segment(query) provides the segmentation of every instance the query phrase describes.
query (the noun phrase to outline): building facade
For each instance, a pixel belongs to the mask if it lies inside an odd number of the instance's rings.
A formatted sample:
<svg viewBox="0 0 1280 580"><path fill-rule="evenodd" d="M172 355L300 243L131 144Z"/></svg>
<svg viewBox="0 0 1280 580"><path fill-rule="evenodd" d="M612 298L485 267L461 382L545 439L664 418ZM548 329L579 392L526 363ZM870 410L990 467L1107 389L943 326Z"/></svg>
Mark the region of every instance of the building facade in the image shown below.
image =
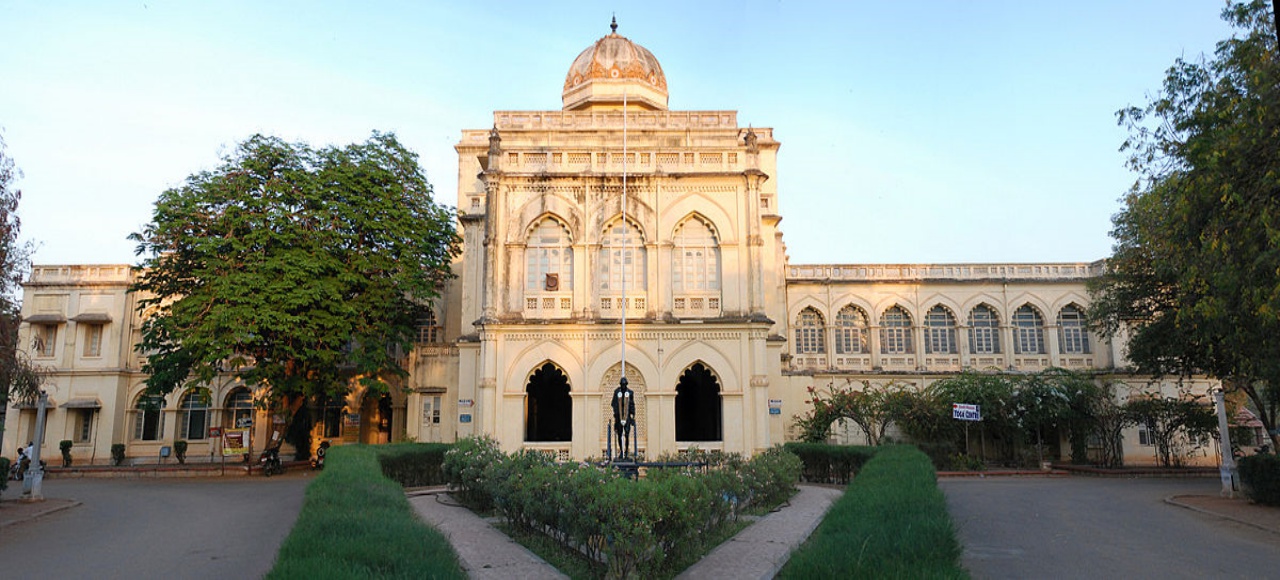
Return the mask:
<svg viewBox="0 0 1280 580"><path fill-rule="evenodd" d="M609 442L610 397L623 375L636 395L636 446L650 458L695 447L751 454L794 438L793 417L807 412L808 388L862 381L907 383L920 387L967 369L1029 372L1058 367L1124 377L1121 347L1090 335L1083 321L1090 302L1084 285L1101 264L789 264L782 236L777 158L780 145L769 128L739 126L735 110L672 111L662 66L648 50L614 32L593 43L573 61L565 78L560 111L495 111L490 127L464 131L458 144L457 210L464 247L450 284L419 331L419 344L408 357L409 377L391 396L375 400L357 391L345 400L319 405L316 438L372 442L388 440L449 441L472 435L491 435L506 449L535 448L572 460L604 456ZM23 335L37 361L56 369L47 440L72 439L77 457L102 461L113 443L126 443L130 458L149 458L176 439L189 439L193 458L214 449L198 431L211 425L254 424L259 439L271 417L252 408L252 387L225 380L201 400L176 392L153 411L143 404L141 362L134 351L140 319L127 288L133 274L128 266L39 266L25 286ZM32 411L12 408L4 453L31 438ZM1130 460L1142 463L1142 448Z"/></svg>

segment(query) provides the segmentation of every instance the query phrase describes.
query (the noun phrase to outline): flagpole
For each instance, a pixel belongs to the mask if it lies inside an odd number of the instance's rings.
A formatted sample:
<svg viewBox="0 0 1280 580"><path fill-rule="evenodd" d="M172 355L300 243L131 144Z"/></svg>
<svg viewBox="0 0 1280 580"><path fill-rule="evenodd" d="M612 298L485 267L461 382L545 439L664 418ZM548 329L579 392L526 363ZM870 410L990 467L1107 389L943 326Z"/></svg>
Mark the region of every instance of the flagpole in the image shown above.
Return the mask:
<svg viewBox="0 0 1280 580"><path fill-rule="evenodd" d="M621 211L623 230L623 245L621 270L622 298L621 347L621 377L625 378L626 370L626 326L628 305L626 296L627 282L627 256L629 235L624 233L630 228L627 219L627 98L627 93L624 85L623 98L623 125L622 140L623 144L622 163L622 182Z"/></svg>

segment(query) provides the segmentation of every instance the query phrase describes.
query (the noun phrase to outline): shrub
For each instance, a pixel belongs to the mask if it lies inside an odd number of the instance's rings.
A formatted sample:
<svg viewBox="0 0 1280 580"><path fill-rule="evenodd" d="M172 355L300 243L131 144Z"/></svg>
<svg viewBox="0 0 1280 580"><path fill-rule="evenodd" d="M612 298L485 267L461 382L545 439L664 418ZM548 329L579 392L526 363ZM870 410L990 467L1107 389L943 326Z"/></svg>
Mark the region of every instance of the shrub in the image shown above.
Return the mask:
<svg viewBox="0 0 1280 580"><path fill-rule="evenodd" d="M362 445L345 445L330 449L326 458L326 468L307 489L301 514L282 546L268 578L465 578L456 556L445 537L416 518L401 487L380 472L376 448Z"/></svg>
<svg viewBox="0 0 1280 580"><path fill-rule="evenodd" d="M1 492L7 489L9 478L9 471L11 467L11 460L6 457L0 457L0 492Z"/></svg>
<svg viewBox="0 0 1280 580"><path fill-rule="evenodd" d="M63 467L68 467L72 464L71 451L73 444L72 440L60 440L59 447L62 457Z"/></svg>
<svg viewBox="0 0 1280 580"><path fill-rule="evenodd" d="M122 443L116 443L111 445L111 454L113 465L118 466L122 465L125 459L126 446Z"/></svg>
<svg viewBox="0 0 1280 580"><path fill-rule="evenodd" d="M876 453L878 448L862 446L840 446L821 443L793 443L784 443L783 448L798 457L803 465L800 478L803 482L848 484L858 472Z"/></svg>
<svg viewBox="0 0 1280 580"><path fill-rule="evenodd" d="M458 499L477 511L484 512L492 508L493 501L486 478L486 469L489 465L502 460L505 456L499 448L497 441L487 436L477 438L471 437L460 440L446 453L442 468L446 482L455 489Z"/></svg>
<svg viewBox="0 0 1280 580"><path fill-rule="evenodd" d="M378 458L383 474L406 488L442 485L446 482L442 469L445 455L452 445L441 443L421 444L415 443L379 446Z"/></svg>
<svg viewBox="0 0 1280 580"><path fill-rule="evenodd" d="M174 452L177 459L180 464L185 464L185 459L189 444L186 440L177 440L174 444Z"/></svg>
<svg viewBox="0 0 1280 580"><path fill-rule="evenodd" d="M778 576L784 578L965 578L967 573L958 565L961 552L946 506L945 498L936 485L936 476L927 456L915 448L907 446L889 446L881 449L848 487L839 501L832 507L809 540L794 554Z"/></svg>
<svg viewBox="0 0 1280 580"><path fill-rule="evenodd" d="M1250 500L1263 505L1280 506L1280 456L1272 454L1257 454L1243 457L1239 460L1238 469L1243 491Z"/></svg>

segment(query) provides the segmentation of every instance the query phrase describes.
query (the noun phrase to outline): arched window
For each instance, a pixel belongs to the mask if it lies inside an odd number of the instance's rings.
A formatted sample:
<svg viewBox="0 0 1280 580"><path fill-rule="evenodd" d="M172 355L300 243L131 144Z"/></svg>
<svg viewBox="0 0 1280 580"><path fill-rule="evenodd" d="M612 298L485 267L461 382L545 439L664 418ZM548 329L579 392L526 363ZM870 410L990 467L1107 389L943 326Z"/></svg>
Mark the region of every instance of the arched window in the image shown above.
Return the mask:
<svg viewBox="0 0 1280 580"><path fill-rule="evenodd" d="M533 373L526 386L525 413L525 441L534 442L563 442L572 441L572 425L573 419L571 389L566 375L561 369L549 362L544 364Z"/></svg>
<svg viewBox="0 0 1280 580"><path fill-rule="evenodd" d="M526 292L542 292L567 291L572 290L573 278L573 255L569 233L560 223L551 218L544 218L532 232L526 242Z"/></svg>
<svg viewBox="0 0 1280 580"><path fill-rule="evenodd" d="M600 265L601 269L600 290L608 294L623 292L623 282L627 291L640 290L645 288L646 265L645 260L646 252L641 234L627 222L619 220L608 227L602 240Z"/></svg>
<svg viewBox="0 0 1280 580"><path fill-rule="evenodd" d="M836 354L858 354L867 352L867 317L861 309L851 305L847 305L838 312L835 319L835 332L834 337Z"/></svg>
<svg viewBox="0 0 1280 580"><path fill-rule="evenodd" d="M1015 335L1015 346L1017 354L1041 354L1045 352L1043 337L1043 320L1039 312L1028 304L1016 309L1012 319Z"/></svg>
<svg viewBox="0 0 1280 580"><path fill-rule="evenodd" d="M881 319L881 354L909 354L914 352L911 329L912 323L910 316L899 306L894 306L885 311Z"/></svg>
<svg viewBox="0 0 1280 580"><path fill-rule="evenodd" d="M677 441L686 442L711 441L723 441L723 413L720 386L716 377L702 362L693 364L681 374L676 387L677 394L675 398L675 433Z"/></svg>
<svg viewBox="0 0 1280 580"><path fill-rule="evenodd" d="M206 438L206 430L208 423L209 403L207 390L196 388L187 390L180 402L179 408L180 424L176 439L201 440Z"/></svg>
<svg viewBox="0 0 1280 580"><path fill-rule="evenodd" d="M926 353L933 354L949 354L957 352L955 330L956 323L953 314L946 308L938 304L927 312L924 320L926 348Z"/></svg>
<svg viewBox="0 0 1280 580"><path fill-rule="evenodd" d="M163 416L164 400L162 396L144 394L139 396L135 405L134 430L133 439L148 441L155 441L161 438L163 430Z"/></svg>
<svg viewBox="0 0 1280 580"><path fill-rule="evenodd" d="M252 394L248 388L238 387L228 395L224 406L225 410L223 424L224 428L243 428L252 427L254 410Z"/></svg>
<svg viewBox="0 0 1280 580"><path fill-rule="evenodd" d="M816 354L825 353L825 331L823 318L818 311L810 307L803 310L797 315L795 334L796 341L795 354Z"/></svg>
<svg viewBox="0 0 1280 580"><path fill-rule="evenodd" d="M972 354L1000 354L999 322L995 312L992 308L986 305L979 305L970 312L969 324L970 342L970 350Z"/></svg>
<svg viewBox="0 0 1280 580"><path fill-rule="evenodd" d="M688 219L675 232L674 241L675 247L672 256L672 274L673 288L678 292L716 291L720 289L720 271L719 262L720 254L715 234L706 223L698 219Z"/></svg>
<svg viewBox="0 0 1280 580"><path fill-rule="evenodd" d="M1090 353L1084 313L1080 308L1073 304L1065 306L1059 313L1058 320L1060 343L1060 353L1065 354L1085 354Z"/></svg>

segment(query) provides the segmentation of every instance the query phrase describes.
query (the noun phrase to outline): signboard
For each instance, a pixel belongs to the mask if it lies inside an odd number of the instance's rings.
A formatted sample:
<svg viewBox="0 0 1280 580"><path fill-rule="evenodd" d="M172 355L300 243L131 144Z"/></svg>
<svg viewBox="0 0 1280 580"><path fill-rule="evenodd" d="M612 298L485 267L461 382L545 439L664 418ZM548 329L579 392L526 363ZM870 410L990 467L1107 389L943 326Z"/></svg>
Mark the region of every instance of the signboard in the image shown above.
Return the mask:
<svg viewBox="0 0 1280 580"><path fill-rule="evenodd" d="M459 423L471 423L472 419L471 414L461 414L459 417Z"/></svg>
<svg viewBox="0 0 1280 580"><path fill-rule="evenodd" d="M241 455L249 452L250 429L246 428L240 429L227 429L222 432L223 454L225 456Z"/></svg>
<svg viewBox="0 0 1280 580"><path fill-rule="evenodd" d="M216 438L220 437L222 432L222 427L213 426L208 428L208 436L211 438Z"/></svg>
<svg viewBox="0 0 1280 580"><path fill-rule="evenodd" d="M471 399L459 399L459 407L471 407L474 405L474 401Z"/></svg>
<svg viewBox="0 0 1280 580"><path fill-rule="evenodd" d="M966 421L981 421L980 405L953 403L953 418Z"/></svg>
<svg viewBox="0 0 1280 580"><path fill-rule="evenodd" d="M253 417L242 417L235 420L236 428L248 428L253 426Z"/></svg>
<svg viewBox="0 0 1280 580"><path fill-rule="evenodd" d="M343 413L343 428L358 428L361 422L361 418L359 413Z"/></svg>
<svg viewBox="0 0 1280 580"><path fill-rule="evenodd" d="M778 399L769 399L769 408L774 409L776 408L779 409L782 407L782 400Z"/></svg>
<svg viewBox="0 0 1280 580"><path fill-rule="evenodd" d="M771 407L769 410L769 414L772 415L780 415L781 413L781 408Z"/></svg>

